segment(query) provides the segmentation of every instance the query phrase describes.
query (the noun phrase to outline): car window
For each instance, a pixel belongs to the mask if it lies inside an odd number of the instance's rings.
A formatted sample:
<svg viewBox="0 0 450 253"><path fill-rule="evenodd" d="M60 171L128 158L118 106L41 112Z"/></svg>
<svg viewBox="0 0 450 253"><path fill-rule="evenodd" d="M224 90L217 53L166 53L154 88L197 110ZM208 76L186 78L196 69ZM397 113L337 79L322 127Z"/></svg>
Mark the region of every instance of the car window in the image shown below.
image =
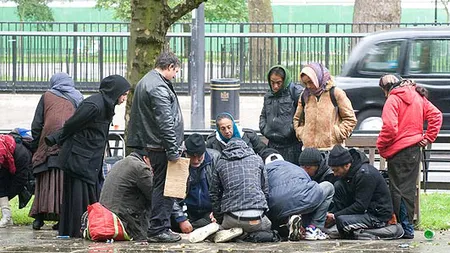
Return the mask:
<svg viewBox="0 0 450 253"><path fill-rule="evenodd" d="M409 72L412 74L422 74L445 73L450 73L450 53L450 39L445 39L433 40L427 39L429 40L416 40L412 42L410 50L409 67Z"/></svg>
<svg viewBox="0 0 450 253"><path fill-rule="evenodd" d="M363 57L363 63L361 69L363 71L374 72L378 72L383 73L390 72L394 73L397 72L398 66L398 60L401 48L402 41L390 41L386 42L382 42L375 45L375 46L368 50L367 54Z"/></svg>

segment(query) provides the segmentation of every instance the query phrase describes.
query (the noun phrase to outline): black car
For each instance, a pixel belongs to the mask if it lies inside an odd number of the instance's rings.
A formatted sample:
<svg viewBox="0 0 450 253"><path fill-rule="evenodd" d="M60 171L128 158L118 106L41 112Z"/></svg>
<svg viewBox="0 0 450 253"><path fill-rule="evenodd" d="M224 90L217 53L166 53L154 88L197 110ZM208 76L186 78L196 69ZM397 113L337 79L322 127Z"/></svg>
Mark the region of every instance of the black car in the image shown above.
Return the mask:
<svg viewBox="0 0 450 253"><path fill-rule="evenodd" d="M413 79L417 84L429 89L429 100L442 111L444 116L442 129L450 130L450 27L428 27L426 28L407 28L391 30L372 34L361 40L352 51L348 60L342 71L341 75L336 78L337 86L345 90L352 104L357 116L358 121L356 129L363 130L380 130L382 125L381 114L385 99L384 95L378 85L380 76L386 73L397 73L406 79Z"/></svg>

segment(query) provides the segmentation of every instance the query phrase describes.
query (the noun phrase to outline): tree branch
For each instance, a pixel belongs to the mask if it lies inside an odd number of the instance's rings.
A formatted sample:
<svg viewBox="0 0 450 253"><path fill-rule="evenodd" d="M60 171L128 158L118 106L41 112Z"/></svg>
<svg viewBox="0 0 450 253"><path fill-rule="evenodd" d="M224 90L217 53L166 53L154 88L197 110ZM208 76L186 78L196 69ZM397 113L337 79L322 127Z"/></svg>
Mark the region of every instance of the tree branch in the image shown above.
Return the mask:
<svg viewBox="0 0 450 253"><path fill-rule="evenodd" d="M169 14L169 16L168 20L170 24L168 25L171 25L182 17L186 14L194 9L195 9L202 3L207 1L205 0L186 0L172 8Z"/></svg>

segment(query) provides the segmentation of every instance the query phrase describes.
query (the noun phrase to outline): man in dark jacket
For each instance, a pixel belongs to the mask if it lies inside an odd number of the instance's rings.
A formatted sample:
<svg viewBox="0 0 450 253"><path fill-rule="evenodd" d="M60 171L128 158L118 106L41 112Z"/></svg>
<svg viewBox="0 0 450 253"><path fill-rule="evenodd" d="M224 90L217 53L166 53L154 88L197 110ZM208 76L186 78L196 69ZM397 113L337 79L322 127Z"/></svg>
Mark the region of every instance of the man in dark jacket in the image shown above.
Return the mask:
<svg viewBox="0 0 450 253"><path fill-rule="evenodd" d="M319 183L326 181L331 182L329 183L334 184L337 179L338 178L334 176L333 172L327 163L327 157L326 153L320 151L316 148L305 148L302 152L299 157L299 163L302 168L307 172L311 179Z"/></svg>
<svg viewBox="0 0 450 253"><path fill-rule="evenodd" d="M241 228L246 232L251 232L271 229L271 223L265 214L268 207L267 202L268 194L269 190L267 174L262 161L261 157L257 156L253 150L240 138L232 138L227 144L224 150L215 170L212 175L212 181L210 185L210 195L214 216L217 220L225 229L234 228Z"/></svg>
<svg viewBox="0 0 450 253"><path fill-rule="evenodd" d="M163 52L158 58L156 62L156 68L145 75L139 82L136 87L131 108L130 119L128 127L127 146L137 149L144 149L148 150L152 167L154 170L154 186L151 211L150 226L148 232L149 242L175 242L181 239L180 235L170 232L170 216L173 206L173 199L163 196L168 161L174 161L180 158L180 148L184 135L182 114L178 99L173 87L171 81L176 75L180 68L181 64L178 58L172 52Z"/></svg>
<svg viewBox="0 0 450 253"><path fill-rule="evenodd" d="M353 232L359 229L378 228L386 226L388 221L391 219L393 212L392 200L386 182L376 168L369 164L367 156L362 152L355 149L348 150L339 145L335 145L329 155L328 164L332 169L335 175L341 178L335 184L334 206L332 213L327 214L327 222L330 223L336 222L337 228L342 238L353 238Z"/></svg>
<svg viewBox="0 0 450 253"><path fill-rule="evenodd" d="M172 226L174 231L180 231L184 233L189 233L193 230L208 225L213 219L211 202L209 194L209 187L211 180L212 174L215 169L220 157L220 153L218 151L211 149L206 149L205 142L202 136L194 133L187 138L185 142L186 152L186 156L190 159L189 176L187 184L187 194L185 199L179 203L175 201L172 217L177 222L177 227ZM182 207L186 208L185 212Z"/></svg>
<svg viewBox="0 0 450 253"><path fill-rule="evenodd" d="M288 70L281 66L273 66L269 71L267 75L270 90L264 95L264 102L259 121L259 127L261 134L268 139L268 147L278 150L285 160L298 165L298 158L301 151L301 144L295 136L293 125L293 117L295 113L300 93L301 93L302 89L300 85L294 83Z"/></svg>
<svg viewBox="0 0 450 253"><path fill-rule="evenodd" d="M269 189L269 217L273 223L273 228L279 231L282 237L288 237L286 224L290 223L289 240L296 241L300 240L300 226L306 227L305 239L312 240L327 239L326 235L321 230L324 226L328 208L332 200L334 192L334 188L332 184L328 182L323 182L319 184L311 179L307 173L303 169L296 165L284 160L282 156L275 149L267 148L263 153L263 157L268 175Z"/></svg>
<svg viewBox="0 0 450 253"><path fill-rule="evenodd" d="M133 240L146 240L147 236L146 232L148 227L148 221L146 215L146 211L151 204L153 185L153 174L149 160L148 153L142 150L136 150L123 159L115 163L105 180L99 202L118 216L121 220L127 232Z"/></svg>

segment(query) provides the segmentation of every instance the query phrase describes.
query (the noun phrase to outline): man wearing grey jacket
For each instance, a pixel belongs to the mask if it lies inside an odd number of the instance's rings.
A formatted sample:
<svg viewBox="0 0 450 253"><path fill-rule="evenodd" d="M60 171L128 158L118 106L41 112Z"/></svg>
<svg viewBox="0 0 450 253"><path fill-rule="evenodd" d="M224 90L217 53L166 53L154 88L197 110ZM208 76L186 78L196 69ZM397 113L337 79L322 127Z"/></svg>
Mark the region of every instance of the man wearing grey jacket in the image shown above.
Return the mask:
<svg viewBox="0 0 450 253"><path fill-rule="evenodd" d="M246 232L251 232L271 229L271 223L265 213L268 208L267 202L269 190L267 174L262 159L240 138L232 138L227 144L218 163L213 173L209 191L214 216L224 229L235 228L241 228Z"/></svg>
<svg viewBox="0 0 450 253"><path fill-rule="evenodd" d="M178 58L172 52L163 52L156 61L156 68L152 70L148 73L140 80L135 89L128 127L127 146L136 149L144 149L148 151L151 165L154 170L154 187L149 228L147 234L149 242L175 242L181 239L180 235L170 232L170 216L174 202L172 198L168 198L163 196L168 161L174 161L180 158L180 148L184 135L182 114L178 99L173 87L171 81L176 75L180 68L181 64Z"/></svg>

